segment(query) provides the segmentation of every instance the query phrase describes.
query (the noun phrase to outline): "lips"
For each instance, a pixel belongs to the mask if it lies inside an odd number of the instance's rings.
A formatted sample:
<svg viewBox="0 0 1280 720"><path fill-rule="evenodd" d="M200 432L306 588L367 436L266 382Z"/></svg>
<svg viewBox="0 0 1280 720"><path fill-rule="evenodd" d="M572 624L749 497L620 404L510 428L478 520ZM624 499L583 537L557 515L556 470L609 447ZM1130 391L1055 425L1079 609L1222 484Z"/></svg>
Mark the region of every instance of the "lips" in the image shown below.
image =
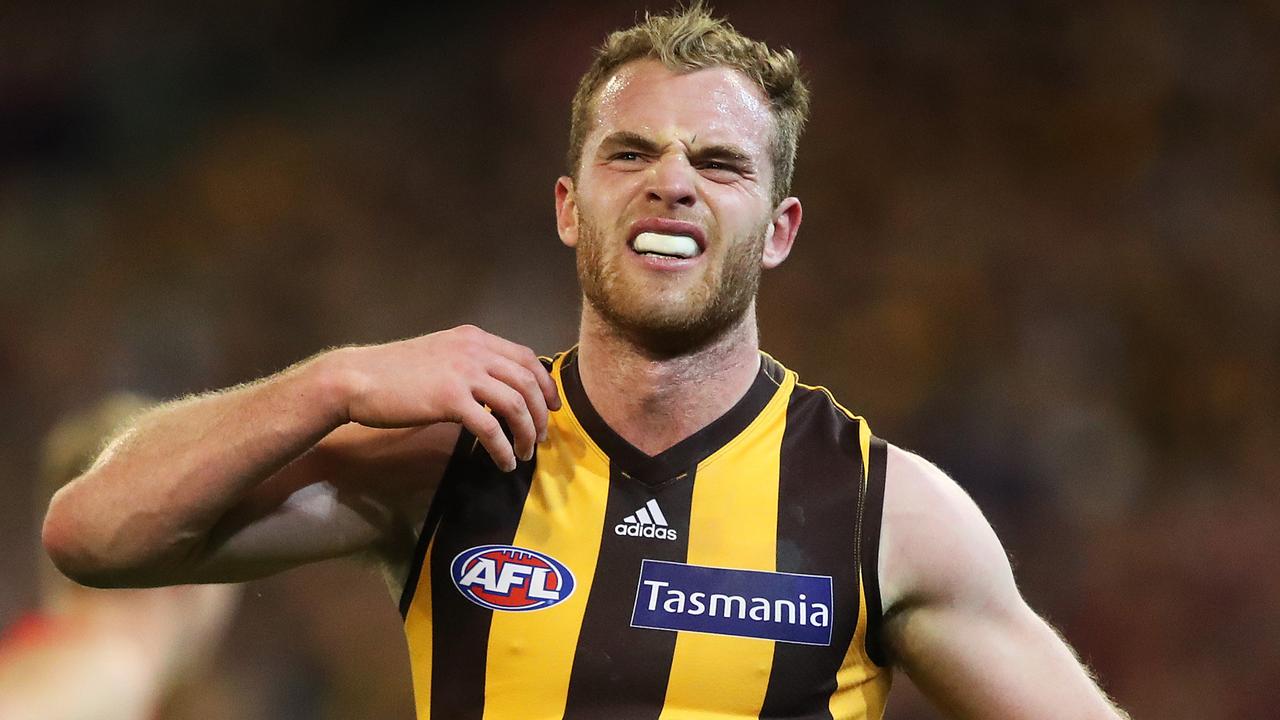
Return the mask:
<svg viewBox="0 0 1280 720"><path fill-rule="evenodd" d="M662 218L646 218L634 222L629 229L628 238L628 246L635 252L684 259L692 259L702 254L706 248L705 234L699 226L688 222Z"/></svg>

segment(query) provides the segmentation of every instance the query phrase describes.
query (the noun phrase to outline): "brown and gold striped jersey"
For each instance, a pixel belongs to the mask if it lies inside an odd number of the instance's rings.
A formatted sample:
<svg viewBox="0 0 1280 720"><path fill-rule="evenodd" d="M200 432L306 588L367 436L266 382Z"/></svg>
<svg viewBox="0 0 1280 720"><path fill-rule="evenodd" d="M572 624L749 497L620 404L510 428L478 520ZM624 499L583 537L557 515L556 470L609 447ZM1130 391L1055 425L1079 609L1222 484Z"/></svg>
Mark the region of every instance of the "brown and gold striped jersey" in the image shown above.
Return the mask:
<svg viewBox="0 0 1280 720"><path fill-rule="evenodd" d="M655 457L643 453L609 429L585 397L573 349L546 361L564 399L533 459L504 474L464 430L424 524L414 564L402 599L419 719L518 718L881 718L891 677L878 644L880 609L876 564L885 468L885 447L859 418L840 407L826 390L800 384L795 374L762 352L760 371L744 398L710 425Z"/></svg>

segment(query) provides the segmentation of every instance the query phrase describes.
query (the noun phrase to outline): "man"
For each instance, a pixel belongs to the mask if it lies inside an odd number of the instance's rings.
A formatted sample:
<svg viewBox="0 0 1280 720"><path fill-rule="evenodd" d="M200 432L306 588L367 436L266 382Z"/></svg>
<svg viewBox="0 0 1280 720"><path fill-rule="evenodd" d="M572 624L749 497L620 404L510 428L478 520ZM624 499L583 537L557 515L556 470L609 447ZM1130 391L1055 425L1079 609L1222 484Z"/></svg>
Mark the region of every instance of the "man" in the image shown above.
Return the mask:
<svg viewBox="0 0 1280 720"><path fill-rule="evenodd" d="M755 299L760 272L784 262L802 220L801 201L788 195L796 144L809 102L794 57L743 37L696 6L611 35L581 83L573 106L569 171L554 187L561 242L575 249L584 298L578 346L543 362L527 349L469 326L384 345L334 349L256 383L171 404L143 418L50 506L45 543L63 571L86 583L110 586L241 580L328 557L362 552L382 560L405 615L420 717L881 717L892 664L902 668L947 712L961 718L1119 718L1058 636L1021 601L1001 546L972 502L942 472L910 453L885 444L820 388L809 387L758 348Z"/></svg>
<svg viewBox="0 0 1280 720"><path fill-rule="evenodd" d="M239 589L225 585L186 586L124 591L105 591L75 586L44 562L41 568L41 607L22 618L0 636L0 718L7 720L146 720L174 710L179 690L209 661L231 618ZM151 405L140 396L118 392L57 424L46 440L38 490L41 511L54 491L85 469L119 425Z"/></svg>

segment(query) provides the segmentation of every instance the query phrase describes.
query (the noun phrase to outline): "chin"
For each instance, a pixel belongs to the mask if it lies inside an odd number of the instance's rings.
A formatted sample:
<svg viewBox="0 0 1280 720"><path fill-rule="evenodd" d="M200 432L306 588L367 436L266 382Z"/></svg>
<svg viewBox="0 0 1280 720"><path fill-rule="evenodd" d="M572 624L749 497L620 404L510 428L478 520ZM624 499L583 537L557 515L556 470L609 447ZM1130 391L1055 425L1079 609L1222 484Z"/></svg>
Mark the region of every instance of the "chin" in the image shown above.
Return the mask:
<svg viewBox="0 0 1280 720"><path fill-rule="evenodd" d="M621 308L614 306L603 307L596 305L598 311L606 321L638 347L643 348L656 357L671 357L688 354L711 345L739 324L747 308L743 307L732 312L716 312L711 308L683 308L673 313L670 305Z"/></svg>

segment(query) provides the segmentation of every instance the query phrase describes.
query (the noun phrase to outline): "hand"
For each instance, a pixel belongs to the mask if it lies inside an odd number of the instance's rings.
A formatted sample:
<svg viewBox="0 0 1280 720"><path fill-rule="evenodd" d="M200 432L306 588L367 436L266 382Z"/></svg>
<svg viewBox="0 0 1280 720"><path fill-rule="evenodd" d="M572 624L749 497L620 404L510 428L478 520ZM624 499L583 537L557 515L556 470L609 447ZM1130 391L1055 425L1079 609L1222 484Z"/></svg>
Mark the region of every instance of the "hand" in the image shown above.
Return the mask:
<svg viewBox="0 0 1280 720"><path fill-rule="evenodd" d="M347 405L347 419L363 425L383 428L421 426L440 422L458 422L477 437L498 466L508 472L516 467L516 457L531 460L536 443L545 438L549 410L561 407L555 383L532 350L469 325L389 344L341 349L343 367L353 381ZM498 418L504 419L513 432L514 448L501 430Z"/></svg>

